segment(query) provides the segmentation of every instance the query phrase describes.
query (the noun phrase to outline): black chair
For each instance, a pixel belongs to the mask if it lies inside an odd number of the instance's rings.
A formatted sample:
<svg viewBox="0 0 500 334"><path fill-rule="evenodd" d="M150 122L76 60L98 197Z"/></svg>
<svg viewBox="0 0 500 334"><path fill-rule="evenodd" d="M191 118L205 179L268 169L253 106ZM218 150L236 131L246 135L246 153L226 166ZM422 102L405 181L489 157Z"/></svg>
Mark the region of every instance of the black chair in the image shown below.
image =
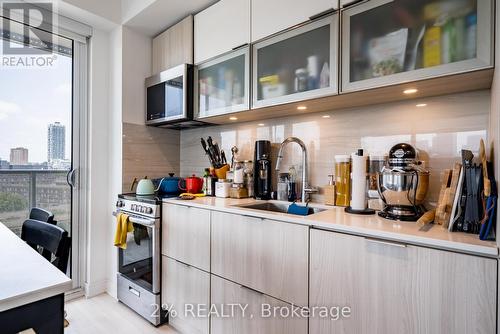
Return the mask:
<svg viewBox="0 0 500 334"><path fill-rule="evenodd" d="M71 240L66 231L59 227L45 222L31 219L27 219L22 226L21 239L27 242L31 247L37 251L41 248L43 250L41 255L64 273L66 273L69 259Z"/></svg>
<svg viewBox="0 0 500 334"><path fill-rule="evenodd" d="M44 222L51 224L56 225L57 222L54 219L54 214L46 210L39 208L35 207L30 210L30 212L29 219L36 220Z"/></svg>

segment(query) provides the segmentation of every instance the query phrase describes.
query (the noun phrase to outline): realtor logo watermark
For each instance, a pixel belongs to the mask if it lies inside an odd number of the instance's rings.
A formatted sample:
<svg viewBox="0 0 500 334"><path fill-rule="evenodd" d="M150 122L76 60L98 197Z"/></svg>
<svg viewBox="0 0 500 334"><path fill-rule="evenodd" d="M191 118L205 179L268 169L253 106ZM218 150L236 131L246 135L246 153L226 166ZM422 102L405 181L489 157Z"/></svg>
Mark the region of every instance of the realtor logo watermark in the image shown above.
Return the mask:
<svg viewBox="0 0 500 334"><path fill-rule="evenodd" d="M5 17L12 19L2 19L1 34L3 39L2 46L2 58L0 64L1 67L25 68L48 67L52 67L57 57L53 52L54 44L54 13L53 3L49 2L2 1L1 3Z"/></svg>

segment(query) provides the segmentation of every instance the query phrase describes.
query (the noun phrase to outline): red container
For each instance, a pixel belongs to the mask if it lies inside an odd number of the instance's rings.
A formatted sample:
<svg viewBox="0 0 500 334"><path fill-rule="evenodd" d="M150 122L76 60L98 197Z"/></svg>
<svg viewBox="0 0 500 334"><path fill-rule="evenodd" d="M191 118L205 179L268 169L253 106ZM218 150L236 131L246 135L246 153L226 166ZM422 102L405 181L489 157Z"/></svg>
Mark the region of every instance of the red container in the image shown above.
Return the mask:
<svg viewBox="0 0 500 334"><path fill-rule="evenodd" d="M178 184L180 189L189 193L195 194L200 193L202 192L203 186L203 179L194 175L191 176L184 179L185 183L185 187L182 187L181 183L183 181L181 180L180 179Z"/></svg>

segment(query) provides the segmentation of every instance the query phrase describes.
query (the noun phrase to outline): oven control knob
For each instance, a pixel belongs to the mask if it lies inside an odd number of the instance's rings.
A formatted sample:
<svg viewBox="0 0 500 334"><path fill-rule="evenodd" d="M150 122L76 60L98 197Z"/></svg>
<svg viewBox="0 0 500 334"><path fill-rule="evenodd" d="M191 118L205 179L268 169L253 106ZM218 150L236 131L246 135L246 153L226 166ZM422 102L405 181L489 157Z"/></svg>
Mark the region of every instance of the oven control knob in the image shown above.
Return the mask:
<svg viewBox="0 0 500 334"><path fill-rule="evenodd" d="M146 213L146 208L147 207L143 206L141 208L141 213Z"/></svg>
<svg viewBox="0 0 500 334"><path fill-rule="evenodd" d="M116 206L119 207L123 207L124 206L124 202L120 200L119 199L116 203Z"/></svg>
<svg viewBox="0 0 500 334"><path fill-rule="evenodd" d="M132 204L131 206L131 210L134 211L135 211L136 207L136 204Z"/></svg>
<svg viewBox="0 0 500 334"><path fill-rule="evenodd" d="M149 207L146 209L146 213L148 214L152 214L153 213L153 209Z"/></svg>
<svg viewBox="0 0 500 334"><path fill-rule="evenodd" d="M137 205L136 210L138 212L142 211L141 210L141 206L139 205Z"/></svg>

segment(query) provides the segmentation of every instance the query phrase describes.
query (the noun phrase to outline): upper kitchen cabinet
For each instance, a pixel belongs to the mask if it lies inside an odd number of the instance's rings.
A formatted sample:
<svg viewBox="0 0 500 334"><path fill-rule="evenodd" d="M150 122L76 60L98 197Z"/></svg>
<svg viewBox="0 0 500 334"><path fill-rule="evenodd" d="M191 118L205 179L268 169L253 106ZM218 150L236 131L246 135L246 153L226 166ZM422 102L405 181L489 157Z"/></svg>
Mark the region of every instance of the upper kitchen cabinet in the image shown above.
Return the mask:
<svg viewBox="0 0 500 334"><path fill-rule="evenodd" d="M196 98L195 105L197 117L201 118L225 114L249 109L249 104L250 66L249 62L250 54L249 47L247 46L198 65L195 74L195 96Z"/></svg>
<svg viewBox="0 0 500 334"><path fill-rule="evenodd" d="M349 7L342 12L342 91L347 92L385 86L477 70L491 67L493 63L492 33L494 12L491 0L371 0Z"/></svg>
<svg viewBox="0 0 500 334"><path fill-rule="evenodd" d="M153 40L152 65L153 74L157 74L163 71L181 64L193 64L193 16L190 15L155 38Z"/></svg>
<svg viewBox="0 0 500 334"><path fill-rule="evenodd" d="M253 81L252 107L257 108L285 103L305 100L318 97L337 94L337 64L338 42L338 14L333 14L254 44L252 60L253 64L252 83Z"/></svg>
<svg viewBox="0 0 500 334"><path fill-rule="evenodd" d="M252 42L254 42L304 22L338 8L338 0L275 0L271 1L267 0L252 0Z"/></svg>
<svg viewBox="0 0 500 334"><path fill-rule="evenodd" d="M194 20L194 55L195 65L207 60L243 46L250 43L250 0L222 0L195 15Z"/></svg>

